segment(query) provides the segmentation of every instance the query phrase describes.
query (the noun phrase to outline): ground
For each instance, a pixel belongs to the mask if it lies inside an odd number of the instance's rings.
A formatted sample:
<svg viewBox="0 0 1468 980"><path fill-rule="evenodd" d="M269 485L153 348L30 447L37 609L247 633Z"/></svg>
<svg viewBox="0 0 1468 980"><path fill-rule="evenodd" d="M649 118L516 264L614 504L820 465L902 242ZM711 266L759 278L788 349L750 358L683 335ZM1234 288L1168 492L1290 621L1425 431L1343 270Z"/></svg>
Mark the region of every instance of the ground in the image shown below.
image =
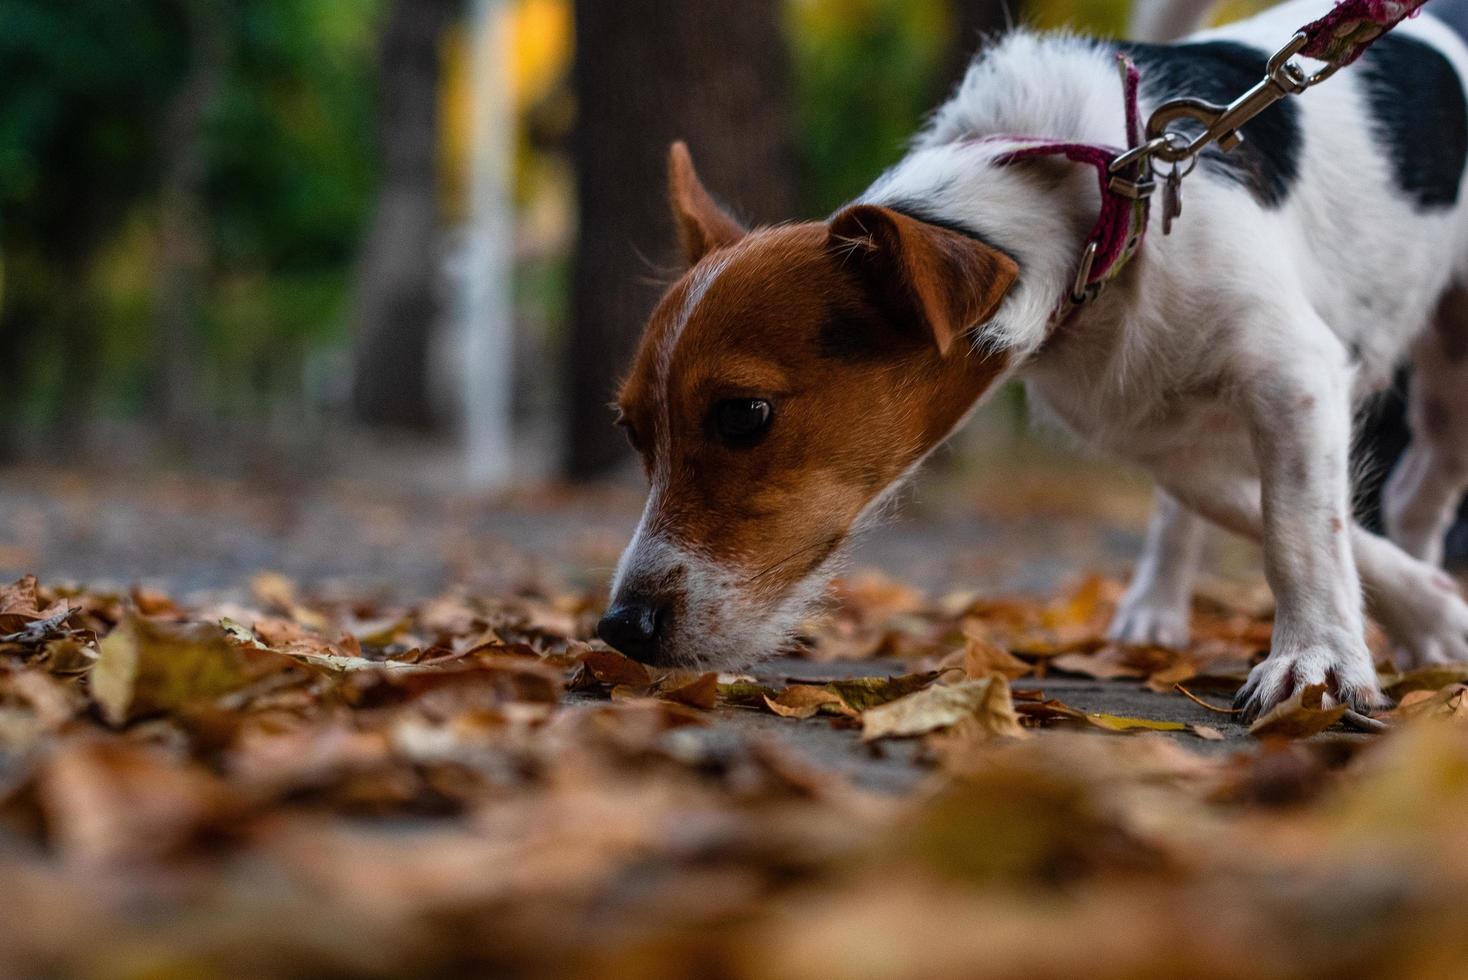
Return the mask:
<svg viewBox="0 0 1468 980"><path fill-rule="evenodd" d="M1270 604L1251 549L1216 541L1187 652L1114 647L1103 634L1146 518L1147 488L1124 474L1058 456L1014 454L943 466L914 490L901 516L865 539L800 646L741 675L652 672L589 640L610 572L641 506L634 481L586 491L546 487L482 496L346 470L322 478L207 477L136 470L14 470L0 475L0 893L0 976L397 976L406 975L868 977L1461 975L1468 962L1458 911L1467 900L1468 670L1397 673L1383 655L1381 679L1400 706L1378 719L1350 721L1308 689L1249 729L1223 706L1269 639Z"/></svg>
<svg viewBox="0 0 1468 980"><path fill-rule="evenodd" d="M347 479L273 482L172 473L29 470L0 475L0 551L0 579L35 572L43 582L68 581L126 586L141 582L183 598L239 597L260 570L278 571L310 590L374 593L404 599L427 596L458 582L491 593L546 579L565 589L601 590L641 511L641 487L630 477L593 490L535 488L498 495L469 495L371 478L361 466ZM923 479L889 521L869 533L853 551L853 570L874 569L934 593L964 590L987 594L1047 597L1091 573L1122 576L1139 550L1148 497L1143 483L1060 451L1027 447L1017 461L991 458L981 475L947 468ZM776 724L778 719L725 710L723 723L788 741L813 759L866 785L898 789L912 784L923 772L901 748L880 757L862 748L850 732ZM1245 738L1246 730L1181 698L1162 696L1141 686L1056 677L1044 686L1084 710L1196 723L1211 722L1229 738ZM892 659L832 664L777 657L752 672L775 683L789 677L822 681L855 674L901 673L911 666ZM1249 581L1252 570L1247 552L1223 549L1230 582ZM1199 742L1205 752L1223 747Z"/></svg>

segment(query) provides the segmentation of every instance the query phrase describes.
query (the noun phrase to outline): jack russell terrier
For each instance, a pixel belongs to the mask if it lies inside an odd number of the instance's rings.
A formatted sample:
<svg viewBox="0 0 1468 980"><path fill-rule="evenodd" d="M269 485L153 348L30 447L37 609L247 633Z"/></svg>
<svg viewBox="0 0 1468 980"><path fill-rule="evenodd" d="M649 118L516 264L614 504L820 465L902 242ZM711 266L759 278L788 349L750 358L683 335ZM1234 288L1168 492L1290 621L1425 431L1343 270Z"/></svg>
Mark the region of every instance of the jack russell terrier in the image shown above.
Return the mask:
<svg viewBox="0 0 1468 980"><path fill-rule="evenodd" d="M1191 591L1205 521L1262 542L1276 610L1272 649L1238 695L1249 717L1270 709L1303 685L1326 683L1330 698L1365 712L1383 703L1365 636L1365 611L1379 621L1410 664L1468 660L1468 603L1439 565L1442 536L1468 480L1468 210L1462 188L1468 150L1467 49L1455 30L1429 15L1405 22L1323 86L1273 106L1244 126L1242 146L1205 151L1187 185L1186 213L1165 238L1156 212L1145 245L1111 288L1057 327L1055 299L1067 294L1101 197L1094 171L1054 158L1013 162L1009 134L1115 145L1126 121L1115 58L1124 51L1141 71L1141 111L1182 95L1225 104L1263 76L1270 52L1319 11L1319 0L1306 0L1167 46L1012 33L979 57L900 162L830 220L745 230L703 188L681 143L670 150L670 195L689 269L656 306L618 400L621 424L640 455L652 488L640 523L618 566L601 637L646 664L717 669L740 666L782 647L823 590L846 540L1000 382L1020 378L1034 403L1088 443L1147 470L1159 488L1144 553L1111 630L1122 644L1186 645ZM1354 412L1410 362L1413 444L1387 486L1388 541L1354 523L1349 459Z"/></svg>

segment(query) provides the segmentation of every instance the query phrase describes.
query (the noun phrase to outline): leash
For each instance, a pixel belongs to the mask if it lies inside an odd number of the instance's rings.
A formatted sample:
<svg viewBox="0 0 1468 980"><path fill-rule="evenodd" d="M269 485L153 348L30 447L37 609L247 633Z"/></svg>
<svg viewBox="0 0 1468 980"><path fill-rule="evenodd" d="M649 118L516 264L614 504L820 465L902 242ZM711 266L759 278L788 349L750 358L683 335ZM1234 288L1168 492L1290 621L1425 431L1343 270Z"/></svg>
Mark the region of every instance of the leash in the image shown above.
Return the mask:
<svg viewBox="0 0 1468 980"><path fill-rule="evenodd" d="M1073 283L1052 317L1053 324L1065 323L1115 280L1140 250L1146 236L1152 200L1158 186L1156 161L1172 166L1162 181L1162 229L1165 236L1181 213L1181 181L1192 172L1202 151L1214 143L1227 153L1245 141L1241 127L1280 100L1303 93L1360 57L1370 45L1405 19L1416 14L1428 0L1341 0L1328 14L1303 27L1267 61L1264 78L1225 107L1194 98L1177 98L1158 105L1142 130L1138 107L1139 71L1125 54L1117 55L1125 103L1126 146L1121 150L1101 145L1023 137L988 137L1026 145L997 159L1000 166L1041 156L1058 156L1095 168L1100 185L1101 207L1082 252ZM1311 74L1292 60L1299 55L1325 63ZM1202 131L1191 138L1173 126L1184 121L1203 125Z"/></svg>

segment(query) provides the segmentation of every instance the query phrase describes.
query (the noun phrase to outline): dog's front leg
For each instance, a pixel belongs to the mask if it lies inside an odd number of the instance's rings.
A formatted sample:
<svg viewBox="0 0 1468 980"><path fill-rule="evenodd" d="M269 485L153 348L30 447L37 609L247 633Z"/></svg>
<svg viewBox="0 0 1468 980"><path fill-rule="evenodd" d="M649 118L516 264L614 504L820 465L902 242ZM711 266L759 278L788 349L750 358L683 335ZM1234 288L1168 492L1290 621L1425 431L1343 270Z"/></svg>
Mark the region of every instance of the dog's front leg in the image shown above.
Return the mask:
<svg viewBox="0 0 1468 980"><path fill-rule="evenodd" d="M1305 685L1325 683L1331 697L1364 712L1381 701L1374 669L1364 637L1363 597L1352 547L1349 468L1351 370L1341 345L1320 321L1310 318L1296 330L1270 338L1285 355L1262 365L1256 361L1240 386L1240 406L1249 431L1260 476L1260 499L1266 575L1277 602L1271 654L1252 671L1237 700L1247 717L1257 716Z"/></svg>
<svg viewBox="0 0 1468 980"><path fill-rule="evenodd" d="M1143 551L1129 585L1110 627L1110 639L1125 644L1161 646L1181 649L1189 643L1191 598L1205 531L1205 522L1182 505L1170 494L1159 487L1155 494L1154 510Z"/></svg>

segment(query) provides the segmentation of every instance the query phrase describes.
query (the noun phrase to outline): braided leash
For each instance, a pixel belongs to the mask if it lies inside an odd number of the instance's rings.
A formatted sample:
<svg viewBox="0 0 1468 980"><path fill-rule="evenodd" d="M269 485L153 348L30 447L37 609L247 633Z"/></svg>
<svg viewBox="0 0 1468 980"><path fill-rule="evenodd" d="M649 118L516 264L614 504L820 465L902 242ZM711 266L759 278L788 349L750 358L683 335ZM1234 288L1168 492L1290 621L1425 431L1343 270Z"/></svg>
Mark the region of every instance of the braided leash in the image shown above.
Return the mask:
<svg viewBox="0 0 1468 980"><path fill-rule="evenodd" d="M1041 156L1058 156L1096 168L1100 182L1101 206L1097 221L1089 233L1072 286L1060 302L1052 318L1055 323L1065 323L1120 275L1145 241L1152 197L1156 189L1154 160L1172 165L1163 182L1163 234L1169 234L1173 220L1181 214L1181 182L1192 170L1200 153L1212 143L1229 152L1243 142L1242 126L1276 102L1309 89L1360 57L1370 45L1405 19L1418 13L1427 0L1341 0L1328 14L1302 28L1266 63L1265 78L1225 107L1190 98L1173 99L1157 106L1141 132L1138 104L1139 72L1125 55L1118 55L1126 117L1126 148L1120 149L1101 145L1020 137L989 137L1022 144L1020 148L999 158L1001 166ZM1292 60L1298 55L1324 62L1325 66L1309 74ZM1173 127L1176 122L1202 124L1203 131L1192 137Z"/></svg>

